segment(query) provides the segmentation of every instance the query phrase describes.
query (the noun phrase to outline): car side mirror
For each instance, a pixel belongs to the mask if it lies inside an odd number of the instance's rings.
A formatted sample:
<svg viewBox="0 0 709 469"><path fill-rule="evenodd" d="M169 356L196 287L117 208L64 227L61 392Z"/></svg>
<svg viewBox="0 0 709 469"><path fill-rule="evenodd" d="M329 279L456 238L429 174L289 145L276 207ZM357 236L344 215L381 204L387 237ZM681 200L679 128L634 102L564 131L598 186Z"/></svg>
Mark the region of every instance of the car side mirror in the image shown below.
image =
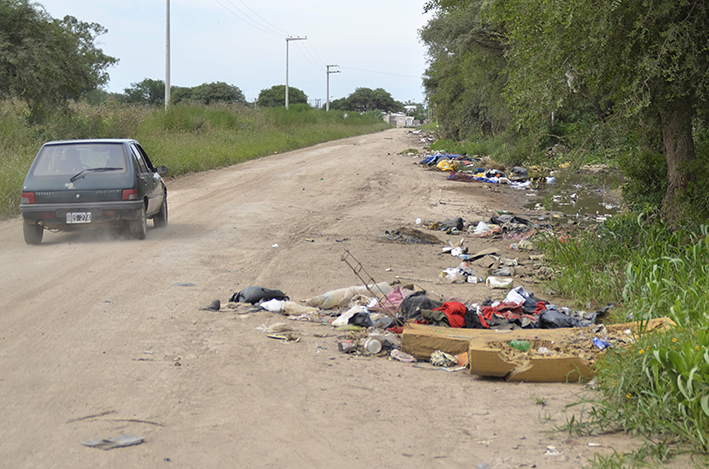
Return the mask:
<svg viewBox="0 0 709 469"><path fill-rule="evenodd" d="M163 164L163 166L159 166L156 168L156 172L161 175L167 173L168 169L166 165L165 167Z"/></svg>

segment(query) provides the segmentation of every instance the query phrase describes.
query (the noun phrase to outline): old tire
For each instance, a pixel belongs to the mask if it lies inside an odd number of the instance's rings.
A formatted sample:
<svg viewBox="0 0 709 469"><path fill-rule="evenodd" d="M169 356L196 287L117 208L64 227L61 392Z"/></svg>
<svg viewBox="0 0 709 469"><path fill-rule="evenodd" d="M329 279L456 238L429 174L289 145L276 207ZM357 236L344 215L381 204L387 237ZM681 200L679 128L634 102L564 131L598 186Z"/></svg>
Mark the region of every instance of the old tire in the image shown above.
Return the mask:
<svg viewBox="0 0 709 469"><path fill-rule="evenodd" d="M142 240L146 238L147 232L147 227L146 210L144 205L143 205L139 216L136 220L129 222L129 229L130 235L134 238Z"/></svg>
<svg viewBox="0 0 709 469"><path fill-rule="evenodd" d="M44 229L41 225L33 224L23 223L23 229L24 239L27 244L32 245L37 245L41 243L43 236Z"/></svg>
<svg viewBox="0 0 709 469"><path fill-rule="evenodd" d="M168 213L167 196L165 193L162 204L158 213L153 219L153 224L155 228L163 228L167 226L168 222Z"/></svg>

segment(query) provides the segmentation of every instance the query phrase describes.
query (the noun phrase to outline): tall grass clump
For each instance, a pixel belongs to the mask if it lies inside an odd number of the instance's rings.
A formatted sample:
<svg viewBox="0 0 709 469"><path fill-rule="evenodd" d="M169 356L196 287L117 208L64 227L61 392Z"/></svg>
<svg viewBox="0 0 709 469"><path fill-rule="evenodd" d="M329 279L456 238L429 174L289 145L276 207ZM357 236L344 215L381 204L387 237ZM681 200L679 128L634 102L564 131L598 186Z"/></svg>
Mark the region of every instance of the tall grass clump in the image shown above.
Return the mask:
<svg viewBox="0 0 709 469"><path fill-rule="evenodd" d="M0 216L16 213L18 209L21 186L30 164L37 151L35 133L28 121L29 111L25 104L17 100L0 101Z"/></svg>
<svg viewBox="0 0 709 469"><path fill-rule="evenodd" d="M96 138L135 138L141 142L155 164L169 166L169 177L236 164L247 160L305 147L332 140L379 131L391 127L375 114L346 113L338 111L325 112L305 106L294 105L288 112L283 108L260 110L241 105L220 103L207 106L195 103L176 105L166 110L138 105L129 105L110 102L97 106L77 102L55 113L41 125L30 125L27 119L29 112L21 102L13 100L0 102L0 218L17 215L22 182L36 153L44 142L54 140Z"/></svg>
<svg viewBox="0 0 709 469"><path fill-rule="evenodd" d="M651 455L666 457L681 451L689 451L701 456L709 454L709 239L706 225L695 231L667 227L659 222L649 222L642 218L628 215L616 219L597 230L563 242L550 237L540 243L555 269L554 286L578 301L588 301L595 295L622 305L615 319L624 321L630 318L640 321L640 332L627 347L607 350L603 358L597 362L597 398L583 402L590 405L589 419L586 423L588 431L622 431L645 437ZM649 319L668 317L674 326L658 332L643 332L643 326Z"/></svg>

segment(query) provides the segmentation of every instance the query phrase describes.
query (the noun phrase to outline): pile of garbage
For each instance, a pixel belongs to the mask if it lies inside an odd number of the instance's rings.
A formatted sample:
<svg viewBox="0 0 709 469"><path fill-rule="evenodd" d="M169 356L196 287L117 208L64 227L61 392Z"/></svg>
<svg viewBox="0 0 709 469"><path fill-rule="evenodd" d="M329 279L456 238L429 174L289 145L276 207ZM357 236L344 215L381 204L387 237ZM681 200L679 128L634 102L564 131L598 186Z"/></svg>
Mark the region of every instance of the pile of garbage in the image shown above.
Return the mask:
<svg viewBox="0 0 709 469"><path fill-rule="evenodd" d="M423 156L419 164L429 169L450 172L448 179L463 182L484 182L494 184L506 184L519 189L537 188L539 184L552 184L555 180L554 175L530 177L529 169L519 166L515 166L508 170L503 165L493 162L489 158L471 157L465 155L436 152L432 154Z"/></svg>
<svg viewBox="0 0 709 469"><path fill-rule="evenodd" d="M499 330L576 328L590 328L611 309L612 304L593 312L575 311L540 299L520 286L509 290L504 298L494 300L490 298L477 302L445 297L425 290L414 284L392 284L381 282L374 284L354 286L328 291L300 302L294 302L281 290L251 286L234 293L225 309L244 313L266 310L286 317L291 320L314 322L333 328L338 332L337 347L343 353L371 356L387 356L403 362L417 362L415 358L401 350L400 334L407 323L453 328ZM300 341L299 333L285 321L257 328L271 338L294 342ZM454 366L458 363L442 352L429 361L445 366ZM213 301L211 310L220 310L219 305Z"/></svg>

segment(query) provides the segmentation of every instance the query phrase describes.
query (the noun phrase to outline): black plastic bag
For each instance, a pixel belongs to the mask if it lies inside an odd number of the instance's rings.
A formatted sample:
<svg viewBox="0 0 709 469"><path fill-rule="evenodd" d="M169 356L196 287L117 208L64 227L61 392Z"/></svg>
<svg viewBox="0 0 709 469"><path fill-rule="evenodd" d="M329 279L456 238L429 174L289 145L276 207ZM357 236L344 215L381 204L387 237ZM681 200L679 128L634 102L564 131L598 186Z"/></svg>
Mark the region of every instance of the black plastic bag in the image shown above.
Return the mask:
<svg viewBox="0 0 709 469"><path fill-rule="evenodd" d="M272 299L289 301L289 297L279 290L274 290L261 287L250 286L245 288L238 292L233 294L229 301L235 302L255 304L264 301L268 301Z"/></svg>

